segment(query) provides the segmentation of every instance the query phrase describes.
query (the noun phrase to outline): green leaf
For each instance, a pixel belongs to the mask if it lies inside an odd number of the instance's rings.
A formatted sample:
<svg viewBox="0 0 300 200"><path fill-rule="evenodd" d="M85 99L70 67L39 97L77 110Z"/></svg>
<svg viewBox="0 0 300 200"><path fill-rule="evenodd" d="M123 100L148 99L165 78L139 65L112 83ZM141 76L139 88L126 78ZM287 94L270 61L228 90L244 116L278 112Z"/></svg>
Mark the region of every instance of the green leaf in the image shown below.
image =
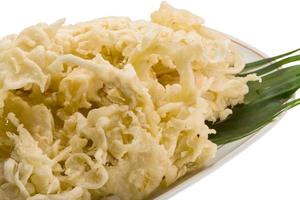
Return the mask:
<svg viewBox="0 0 300 200"><path fill-rule="evenodd" d="M245 69L249 70L252 69L256 69L256 68L269 63L271 62L287 56L291 54L295 53L300 50L300 48L295 50L294 50L280 55L264 59L259 60L257 61L251 62L246 64Z"/></svg>
<svg viewBox="0 0 300 200"><path fill-rule="evenodd" d="M213 128L218 132L214 135L210 135L209 139L215 143L219 145L225 144L245 137L252 134L269 123L277 117L281 113L299 104L300 103L300 99L295 100L290 103L283 103L288 100L293 92L284 95L278 96L267 101L262 101L258 103L248 104L239 105L233 109L233 114L226 120L220 123L213 124Z"/></svg>
<svg viewBox="0 0 300 200"><path fill-rule="evenodd" d="M210 127L216 130L217 133L209 136L209 139L219 145L225 144L234 141L241 139L254 133L271 122L281 113L291 108L300 104L300 98L289 102L289 101L292 96L300 87L300 65L291 66L285 68L281 68L282 65L294 62L300 60L300 55L296 55L281 60L268 65L264 70L258 69L259 72L262 76L262 82L249 82L249 92L245 98L245 103L237 106L233 108L233 114L225 120L214 123L209 123ZM258 64L264 64L270 62L270 59L265 59L255 63ZM272 58L280 58L295 52L299 50L297 50L278 56Z"/></svg>
<svg viewBox="0 0 300 200"><path fill-rule="evenodd" d="M256 73L258 75L263 75L281 67L286 64L289 64L298 61L300 61L300 55L294 55L296 56L291 56L278 61L270 64L271 65L264 66L263 68L259 68L255 70L244 72L241 73L242 76L245 76L252 73Z"/></svg>
<svg viewBox="0 0 300 200"><path fill-rule="evenodd" d="M247 104L254 101L256 101L254 102L266 100L282 94L289 91L293 91L297 90L300 86L300 65L296 65L288 68L284 68L276 71L267 75L262 77L262 81L261 83L257 81L248 83L249 89L249 93L246 95L245 99L245 103Z"/></svg>

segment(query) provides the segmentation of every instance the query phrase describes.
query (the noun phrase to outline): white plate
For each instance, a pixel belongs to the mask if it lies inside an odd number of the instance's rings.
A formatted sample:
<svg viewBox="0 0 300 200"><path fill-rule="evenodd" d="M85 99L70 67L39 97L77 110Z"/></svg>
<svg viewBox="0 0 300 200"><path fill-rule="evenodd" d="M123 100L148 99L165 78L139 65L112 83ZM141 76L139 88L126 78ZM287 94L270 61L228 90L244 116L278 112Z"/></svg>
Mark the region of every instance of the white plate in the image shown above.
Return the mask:
<svg viewBox="0 0 300 200"><path fill-rule="evenodd" d="M151 198L157 200L164 200L168 199L172 196L198 181L218 168L228 161L258 139L265 133L269 131L280 119L282 117L279 117L271 123L262 129L251 135L247 137L237 141L219 147L216 156L212 161L208 163L206 167L201 170L188 174L174 183L174 184L167 188L155 193ZM264 58L268 57L267 56L253 47L241 41L230 36L228 36L237 46L240 51L243 55L246 62L249 62Z"/></svg>

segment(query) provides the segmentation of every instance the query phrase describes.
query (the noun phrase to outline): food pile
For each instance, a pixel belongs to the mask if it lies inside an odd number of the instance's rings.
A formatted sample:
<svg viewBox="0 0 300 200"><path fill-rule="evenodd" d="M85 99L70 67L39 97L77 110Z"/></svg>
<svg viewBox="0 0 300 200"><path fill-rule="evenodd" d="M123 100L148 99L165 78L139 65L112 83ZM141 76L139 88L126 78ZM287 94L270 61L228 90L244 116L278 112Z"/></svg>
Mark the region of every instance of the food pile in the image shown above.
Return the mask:
<svg viewBox="0 0 300 200"><path fill-rule="evenodd" d="M247 81L257 80L255 74L244 77L235 76L244 68L243 59L230 39L205 27L202 19L186 11L176 9L163 2L160 8L151 15L151 21L134 21L121 17L109 17L72 25L64 25L63 19L51 25L41 23L25 29L18 35L10 35L0 40L0 200L94 200L113 195L125 200L142 199L159 187L167 187L191 170L200 168L216 155L217 146L207 139L209 134L215 134L215 130L207 128L206 121L223 120L232 113L231 107L242 102L248 91Z"/></svg>

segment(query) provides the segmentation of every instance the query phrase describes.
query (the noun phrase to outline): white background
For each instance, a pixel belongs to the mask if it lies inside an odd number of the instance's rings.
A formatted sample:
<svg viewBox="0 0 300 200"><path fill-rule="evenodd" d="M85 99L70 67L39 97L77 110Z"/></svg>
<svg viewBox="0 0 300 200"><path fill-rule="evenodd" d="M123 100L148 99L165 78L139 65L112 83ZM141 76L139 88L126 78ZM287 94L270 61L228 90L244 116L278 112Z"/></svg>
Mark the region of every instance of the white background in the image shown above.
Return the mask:
<svg viewBox="0 0 300 200"><path fill-rule="evenodd" d="M279 200L285 199L290 200L300 199L300 133L299 129L300 119L300 107L292 110L266 135L246 150L212 174L175 196L171 200L194 200L198 199L209 200L221 199L240 200L266 199ZM206 25L234 36L254 46L269 55L274 55L295 49L300 47L300 0L294 0L194 0L168 0L175 7L187 9L206 19ZM134 19L148 19L151 12L159 7L160 0L140 0L136 1L124 0L117 1L113 0L84 0L80 1L62 0L25 0L2 0L0 14L0 36L17 32L26 26L39 22L45 22L50 23L60 18L67 17L67 23L77 22L105 16L113 16L117 15L128 16Z"/></svg>

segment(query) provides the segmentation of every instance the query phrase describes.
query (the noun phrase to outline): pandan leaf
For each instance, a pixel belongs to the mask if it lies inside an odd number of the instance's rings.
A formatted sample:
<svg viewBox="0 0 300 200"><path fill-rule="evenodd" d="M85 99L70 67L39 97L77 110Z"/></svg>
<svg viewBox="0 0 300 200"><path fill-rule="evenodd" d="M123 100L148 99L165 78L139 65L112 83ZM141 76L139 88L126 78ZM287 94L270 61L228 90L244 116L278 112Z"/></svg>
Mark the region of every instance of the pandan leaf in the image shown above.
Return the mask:
<svg viewBox="0 0 300 200"><path fill-rule="evenodd" d="M300 65L291 66L284 68L280 68L285 64L291 63L300 59L300 55L295 55L270 64L263 68L257 70L262 78L262 82L249 82L249 92L245 98L245 104L238 105L233 108L233 114L223 121L208 124L211 128L215 129L217 133L209 136L210 140L219 145L225 144L234 141L241 139L254 133L268 124L276 118L281 113L300 104L300 99L296 99L292 101L289 101L292 96L300 87ZM262 65L291 54L299 50L297 49L288 53L251 63L247 65L254 69L254 66Z"/></svg>
<svg viewBox="0 0 300 200"><path fill-rule="evenodd" d="M287 56L292 54L295 53L300 50L300 48L295 50L294 50L280 55L264 59L259 60L257 61L251 62L246 64L245 69L246 70L256 69L258 67L262 66L271 62Z"/></svg>
<svg viewBox="0 0 300 200"><path fill-rule="evenodd" d="M268 124L272 121L281 113L299 104L300 104L300 99L295 100L287 103L283 103L290 98L290 94L286 96L282 95L282 96L271 99L267 101L263 101L258 103L245 105L240 105L234 108L233 115L226 120L220 123L213 124L212 127L218 132L215 134L210 136L210 140L219 145L225 144L243 138L252 134L256 131L260 129Z"/></svg>
<svg viewBox="0 0 300 200"><path fill-rule="evenodd" d="M300 86L300 65L295 65L297 66L292 66L288 68L284 68L276 71L267 75L262 77L262 82L251 82L248 84L249 88L249 92L246 96L245 99L245 103L247 104L251 102L254 102L266 100L280 95L286 92L292 91L296 91Z"/></svg>
<svg viewBox="0 0 300 200"><path fill-rule="evenodd" d="M286 64L289 64L298 61L300 61L300 55L294 55L296 56L291 56L278 61L265 66L261 68L255 69L257 70L248 71L245 73L242 72L241 75L244 76L252 73L256 73L258 75L263 75L276 69L277 69Z"/></svg>

